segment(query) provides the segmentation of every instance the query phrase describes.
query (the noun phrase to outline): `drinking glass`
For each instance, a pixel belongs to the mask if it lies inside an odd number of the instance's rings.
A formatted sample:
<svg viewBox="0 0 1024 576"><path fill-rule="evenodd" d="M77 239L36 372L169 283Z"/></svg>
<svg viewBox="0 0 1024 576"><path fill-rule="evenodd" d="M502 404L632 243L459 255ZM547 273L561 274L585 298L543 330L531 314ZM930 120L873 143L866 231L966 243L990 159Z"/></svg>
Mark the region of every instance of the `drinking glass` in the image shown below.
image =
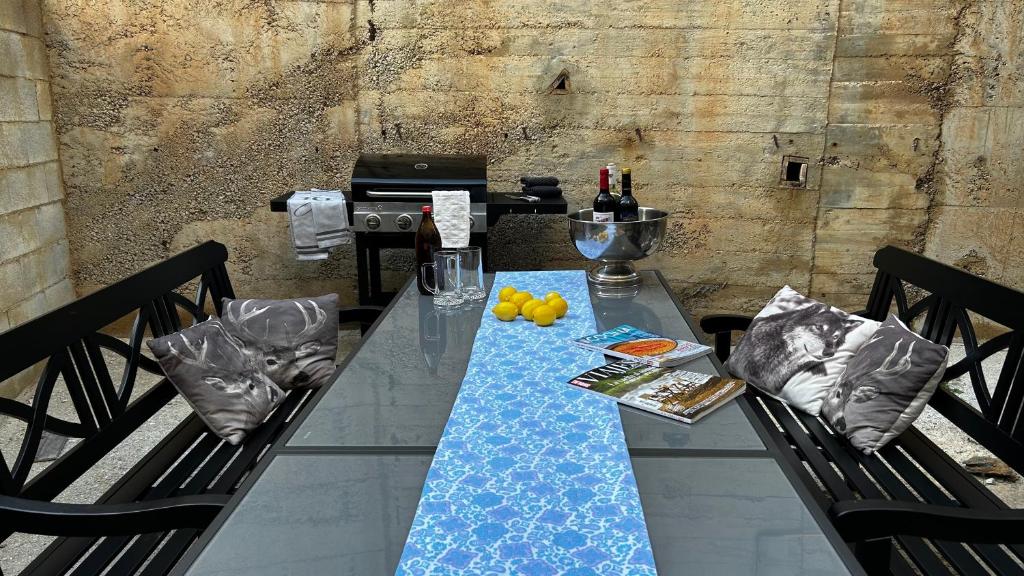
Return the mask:
<svg viewBox="0 0 1024 576"><path fill-rule="evenodd" d="M487 294L484 282L484 277L482 263L482 248L471 246L458 249L461 270L462 292L466 300L475 301L486 299Z"/></svg>
<svg viewBox="0 0 1024 576"><path fill-rule="evenodd" d="M442 249L435 252L433 262L423 264L423 279L424 285L433 296L433 302L436 307L443 308L454 308L462 304L465 300L462 291L461 269L459 263L459 251L454 249ZM428 269L432 270L432 274L427 274Z"/></svg>

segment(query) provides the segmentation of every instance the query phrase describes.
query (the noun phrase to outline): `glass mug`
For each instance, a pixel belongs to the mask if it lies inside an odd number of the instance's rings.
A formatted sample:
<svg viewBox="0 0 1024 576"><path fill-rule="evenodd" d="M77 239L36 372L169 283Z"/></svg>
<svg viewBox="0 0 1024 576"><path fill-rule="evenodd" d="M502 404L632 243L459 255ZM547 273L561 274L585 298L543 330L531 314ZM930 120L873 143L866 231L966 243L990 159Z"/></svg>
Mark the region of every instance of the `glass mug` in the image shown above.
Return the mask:
<svg viewBox="0 0 1024 576"><path fill-rule="evenodd" d="M458 249L459 257L459 264L461 271L461 288L464 298L471 301L479 301L487 298L482 263L482 251L480 247L471 246Z"/></svg>
<svg viewBox="0 0 1024 576"><path fill-rule="evenodd" d="M462 291L462 285L459 252L454 249L441 249L434 252L434 262L422 264L424 285L433 296L433 302L436 307L443 308L453 308L461 305L465 300ZM432 274L426 274L429 268Z"/></svg>

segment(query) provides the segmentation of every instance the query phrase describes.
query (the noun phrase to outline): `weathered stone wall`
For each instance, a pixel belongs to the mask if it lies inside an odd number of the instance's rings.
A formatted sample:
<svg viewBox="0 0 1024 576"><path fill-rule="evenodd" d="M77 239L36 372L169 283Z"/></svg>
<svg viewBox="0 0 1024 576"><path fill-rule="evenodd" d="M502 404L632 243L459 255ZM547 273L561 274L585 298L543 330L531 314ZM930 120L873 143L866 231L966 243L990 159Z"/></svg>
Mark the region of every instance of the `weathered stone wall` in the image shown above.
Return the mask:
<svg viewBox="0 0 1024 576"><path fill-rule="evenodd" d="M0 332L73 299L75 293L69 278L69 253L62 202L63 194L56 136L52 120L52 104L46 50L42 37L42 21L38 3L31 0L0 0ZM3 383L0 393L5 396L17 393L18 389L32 380L35 370Z"/></svg>
<svg viewBox="0 0 1024 576"><path fill-rule="evenodd" d="M1015 287L1024 287L1024 162L1024 6L1019 2L979 2L961 11L942 127L942 162L936 173L937 183L926 253Z"/></svg>
<svg viewBox="0 0 1024 576"><path fill-rule="evenodd" d="M335 290L354 298L353 254L341 249L326 263L296 263L290 253L285 217L268 212L268 199L292 188L344 186L358 151L466 152L488 154L494 189L512 190L521 173L554 173L563 179L571 204L587 204L594 193L597 168L610 160L633 167L640 199L674 213L666 248L650 259L694 310L755 310L784 282L847 305L862 304L870 278L870 255L888 241L970 265L983 259L992 276L1024 285L1010 240L1022 201L1012 149L1018 151L1022 121L1005 107L1018 101L1021 15L1013 0L980 3L938 0L644 1L603 3L539 0L354 0L335 2L221 0L209 2L43 0L64 168L75 278L80 291L87 291L195 242L212 237L229 244L239 292L271 296ZM505 218L492 233L491 259L499 269L583 266L567 241L561 218ZM984 150L988 188L972 196L959 180L976 160L959 168L963 149ZM807 187L795 188L780 182L781 162L788 155L810 158ZM409 253L386 257L391 284L412 270ZM570 77L569 94L551 94L548 87L563 69ZM971 228L956 212L967 210L990 229L988 237Z"/></svg>
<svg viewBox="0 0 1024 576"><path fill-rule="evenodd" d="M957 26L954 19L959 7L947 0L843 0L840 9L823 159L822 188L816 227L812 291L841 305L862 307L874 277L872 255L881 245L894 244L922 251L926 240L930 210L935 194L934 171L940 149L942 114Z"/></svg>

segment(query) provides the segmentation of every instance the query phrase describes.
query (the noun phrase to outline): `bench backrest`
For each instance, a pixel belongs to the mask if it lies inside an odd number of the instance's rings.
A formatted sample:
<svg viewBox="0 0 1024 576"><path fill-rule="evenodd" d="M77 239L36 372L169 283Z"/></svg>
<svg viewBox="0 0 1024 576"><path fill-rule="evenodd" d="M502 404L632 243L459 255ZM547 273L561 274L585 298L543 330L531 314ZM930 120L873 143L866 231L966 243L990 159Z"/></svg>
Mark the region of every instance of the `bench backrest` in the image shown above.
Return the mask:
<svg viewBox="0 0 1024 576"><path fill-rule="evenodd" d="M869 299L866 316L882 321L894 306L899 318L909 326L916 320L921 335L934 342L949 346L958 332L967 351L965 358L948 366L943 382L968 374L980 408L976 409L941 386L930 402L935 409L993 453L1019 472L1024 472L1024 339L1024 293L917 254L890 246L876 252L874 263L878 271ZM1005 332L979 343L971 313L1005 327ZM993 388L987 380L981 365L994 354L1005 350L1007 354Z"/></svg>
<svg viewBox="0 0 1024 576"><path fill-rule="evenodd" d="M219 313L221 297L234 297L225 266L228 250L217 242L206 242L44 315L0 334L0 383L42 362L44 367L37 381L31 405L0 397L0 417L19 419L27 423L20 450L13 464L0 455L0 494L50 501L173 398L176 392L165 379L135 400L131 399L138 369L162 376L159 366L141 353L148 335L166 335L182 328L182 317L196 321L206 320L206 303L212 303ZM30 480L29 474L44 431L83 440ZM58 379L62 380L77 416L77 422L47 416L47 409ZM134 314L134 322L127 343L102 331L108 326ZM121 373L113 373L102 355L105 350L126 359ZM181 293L198 279L194 297L186 297Z"/></svg>

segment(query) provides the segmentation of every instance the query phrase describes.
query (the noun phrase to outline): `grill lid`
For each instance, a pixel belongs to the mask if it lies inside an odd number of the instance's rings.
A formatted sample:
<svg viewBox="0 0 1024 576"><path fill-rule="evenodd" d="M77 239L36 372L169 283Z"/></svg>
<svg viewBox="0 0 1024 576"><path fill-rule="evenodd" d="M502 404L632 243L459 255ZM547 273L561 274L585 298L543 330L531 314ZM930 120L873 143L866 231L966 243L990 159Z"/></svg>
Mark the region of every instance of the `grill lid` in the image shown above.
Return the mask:
<svg viewBox="0 0 1024 576"><path fill-rule="evenodd" d="M487 180L487 164L485 156L422 155L412 154L361 154L354 167L351 181L353 192L366 190L371 188L392 190L425 191L440 189L479 189L486 190Z"/></svg>

